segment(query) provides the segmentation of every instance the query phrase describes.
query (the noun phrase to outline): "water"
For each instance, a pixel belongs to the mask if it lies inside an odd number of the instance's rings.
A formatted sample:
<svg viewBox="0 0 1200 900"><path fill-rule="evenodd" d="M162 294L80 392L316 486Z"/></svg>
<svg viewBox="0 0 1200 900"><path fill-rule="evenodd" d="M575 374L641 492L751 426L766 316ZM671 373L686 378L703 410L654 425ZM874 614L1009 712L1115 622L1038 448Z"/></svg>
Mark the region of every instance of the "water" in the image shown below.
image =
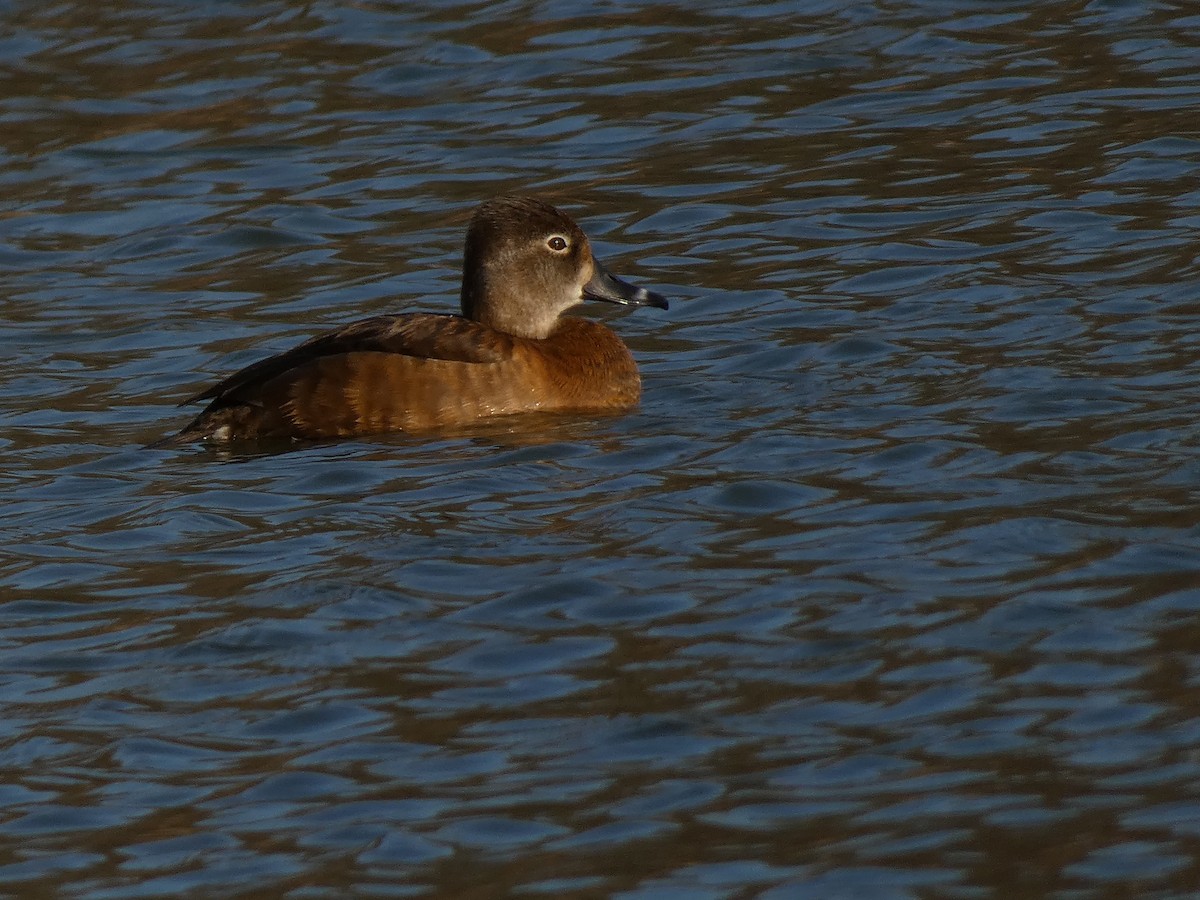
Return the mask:
<svg viewBox="0 0 1200 900"><path fill-rule="evenodd" d="M1189 896L1200 880L1196 617L1200 605L1198 177L1196 15L1188 3L730 3L697 7L599 1L495 4L8 4L0 15L1 422L0 884L19 896L437 896L871 898ZM140 450L189 418L173 404L223 374L325 328L383 312L453 308L464 223L478 200L503 191L536 192L576 214L613 270L672 297L670 312L593 310L628 340L644 371L644 404L629 416L522 422L421 440L395 436L263 456Z"/></svg>

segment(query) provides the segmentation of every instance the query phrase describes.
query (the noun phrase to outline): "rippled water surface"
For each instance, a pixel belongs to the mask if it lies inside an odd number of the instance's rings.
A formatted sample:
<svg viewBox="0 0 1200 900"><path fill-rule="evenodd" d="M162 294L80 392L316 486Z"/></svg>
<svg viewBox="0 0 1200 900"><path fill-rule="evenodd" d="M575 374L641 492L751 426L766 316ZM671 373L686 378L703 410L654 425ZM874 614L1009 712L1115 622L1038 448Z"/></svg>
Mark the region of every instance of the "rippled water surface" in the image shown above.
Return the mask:
<svg viewBox="0 0 1200 900"><path fill-rule="evenodd" d="M0 884L22 896L349 896L716 898L1187 897L1200 881L1200 438L1200 131L1200 17L1190 3L639 3L148 3L10 3L0 10L0 328L4 349L0 385ZM269 455L139 449L187 420L175 404L222 374L334 325L385 312L455 307L463 227L477 201L507 191L538 193L576 215L611 268L672 297L670 312L590 309L625 337L643 369L643 406L629 416L510 422L466 434L350 442Z"/></svg>

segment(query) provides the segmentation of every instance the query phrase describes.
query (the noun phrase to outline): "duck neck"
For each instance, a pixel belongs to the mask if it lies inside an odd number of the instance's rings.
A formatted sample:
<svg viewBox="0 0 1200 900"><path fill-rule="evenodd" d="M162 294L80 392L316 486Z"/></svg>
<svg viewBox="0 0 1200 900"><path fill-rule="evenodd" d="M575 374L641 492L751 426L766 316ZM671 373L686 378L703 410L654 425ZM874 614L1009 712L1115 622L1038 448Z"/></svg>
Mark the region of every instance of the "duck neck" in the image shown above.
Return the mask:
<svg viewBox="0 0 1200 900"><path fill-rule="evenodd" d="M522 296L489 283L485 267L472 271L469 267L464 275L460 297L460 303L463 317L504 333L518 337L539 340L545 339L554 333L559 323L559 310L530 304Z"/></svg>

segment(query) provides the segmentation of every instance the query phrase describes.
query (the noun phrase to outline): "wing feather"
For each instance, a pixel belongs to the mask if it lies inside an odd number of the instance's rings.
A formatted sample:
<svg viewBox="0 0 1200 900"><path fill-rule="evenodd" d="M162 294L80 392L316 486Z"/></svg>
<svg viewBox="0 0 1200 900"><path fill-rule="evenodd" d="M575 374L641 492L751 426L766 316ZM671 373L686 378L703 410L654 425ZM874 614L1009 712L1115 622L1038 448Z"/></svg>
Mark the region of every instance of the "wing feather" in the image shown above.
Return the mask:
<svg viewBox="0 0 1200 900"><path fill-rule="evenodd" d="M481 364L503 362L511 357L514 343L510 336L459 316L424 313L413 313L367 319L318 335L287 351L249 365L184 401L180 405L208 400L216 403L254 403L256 391L269 382L319 358L366 351L389 353L418 358Z"/></svg>

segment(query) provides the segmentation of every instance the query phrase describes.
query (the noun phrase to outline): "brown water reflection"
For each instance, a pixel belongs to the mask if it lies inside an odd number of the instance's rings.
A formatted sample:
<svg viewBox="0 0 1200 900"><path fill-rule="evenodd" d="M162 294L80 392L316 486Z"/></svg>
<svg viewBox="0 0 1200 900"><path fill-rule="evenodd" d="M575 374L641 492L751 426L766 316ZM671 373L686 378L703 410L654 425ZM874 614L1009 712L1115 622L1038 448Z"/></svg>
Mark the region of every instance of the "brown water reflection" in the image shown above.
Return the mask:
<svg viewBox="0 0 1200 900"><path fill-rule="evenodd" d="M973 897L1187 897L1197 884L1195 618L1200 599L1197 482L1197 176L1195 23L1179 4L728 4L719 11L636 3L444 5L15 5L0 15L4 373L0 374L2 692L0 881L20 896L267 896ZM172 404L215 377L332 325L403 309L445 309L456 296L462 223L481 197L512 190L537 192L577 214L606 260L681 299L663 318L609 317L643 366L643 408L626 417L525 421L483 431L230 456L138 450L184 418Z"/></svg>

